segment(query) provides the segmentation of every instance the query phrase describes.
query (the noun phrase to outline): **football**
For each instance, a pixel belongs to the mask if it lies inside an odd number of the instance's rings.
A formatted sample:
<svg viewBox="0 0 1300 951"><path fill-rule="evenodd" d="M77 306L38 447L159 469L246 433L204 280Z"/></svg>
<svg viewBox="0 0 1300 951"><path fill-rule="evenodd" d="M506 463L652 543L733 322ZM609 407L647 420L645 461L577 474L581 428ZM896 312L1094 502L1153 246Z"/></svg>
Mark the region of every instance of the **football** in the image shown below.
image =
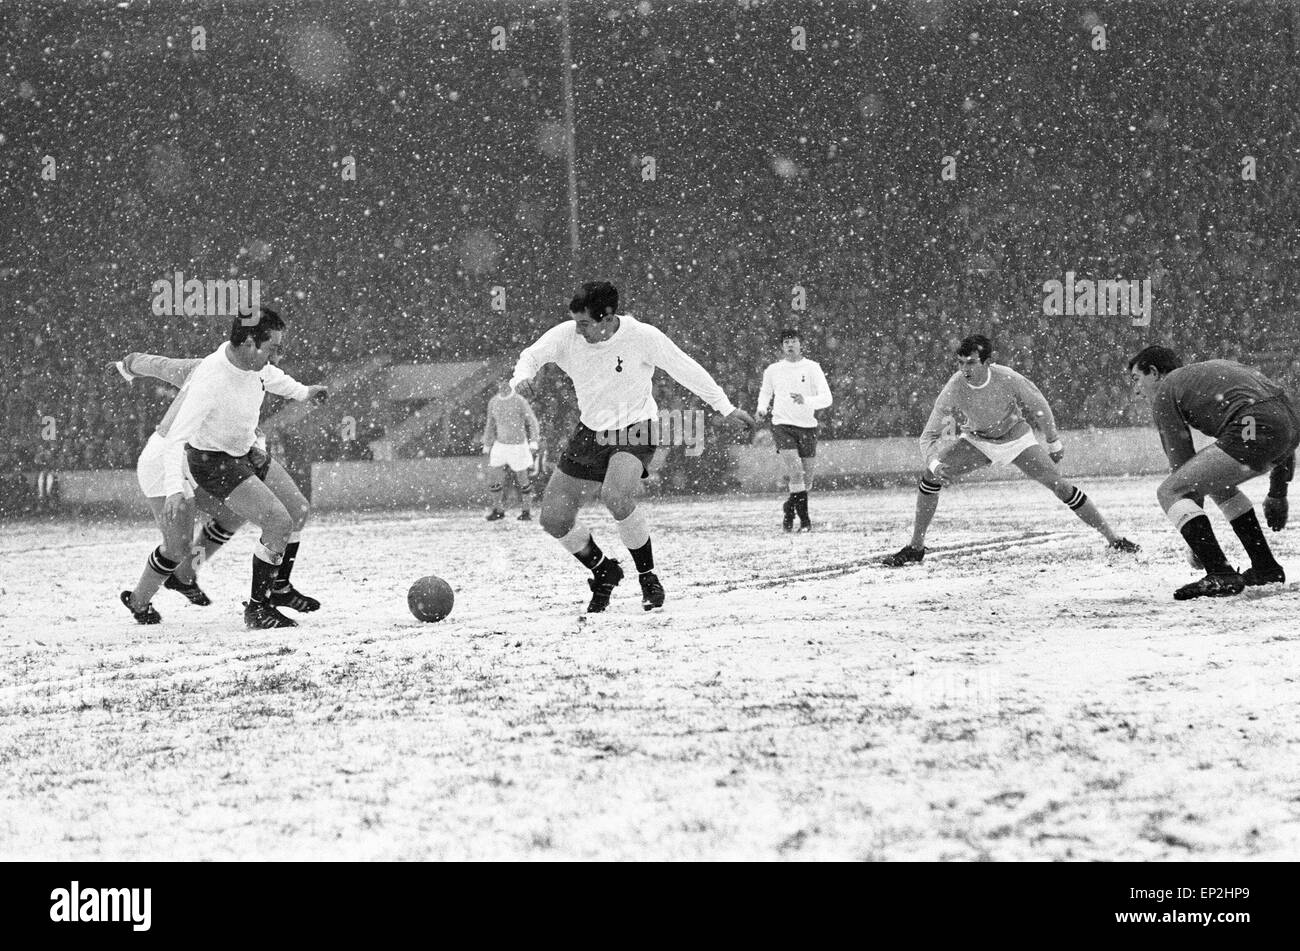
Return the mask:
<svg viewBox="0 0 1300 951"><path fill-rule="evenodd" d="M408 592L408 606L414 617L423 622L434 622L442 620L450 614L454 603L454 594L449 584L440 577L429 575L421 578L412 584Z"/></svg>

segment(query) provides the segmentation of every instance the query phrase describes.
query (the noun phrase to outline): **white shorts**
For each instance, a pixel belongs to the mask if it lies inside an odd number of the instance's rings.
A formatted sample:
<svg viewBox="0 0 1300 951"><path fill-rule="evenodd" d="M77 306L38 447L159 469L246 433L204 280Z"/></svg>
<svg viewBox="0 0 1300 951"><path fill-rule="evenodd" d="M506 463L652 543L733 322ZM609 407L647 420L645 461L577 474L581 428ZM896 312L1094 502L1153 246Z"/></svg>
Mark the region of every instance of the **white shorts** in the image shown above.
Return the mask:
<svg viewBox="0 0 1300 951"><path fill-rule="evenodd" d="M489 467L496 467L507 466L517 473L530 469L533 464L533 457L528 443L514 444L508 444L497 442L492 447L489 456Z"/></svg>
<svg viewBox="0 0 1300 951"><path fill-rule="evenodd" d="M146 498L160 498L166 496L163 454L166 442L158 433L153 432L137 460L137 479L141 489ZM186 498L194 497L192 478L189 473L187 461L183 461L184 475L183 493Z"/></svg>
<svg viewBox="0 0 1300 951"><path fill-rule="evenodd" d="M1032 430L1017 439L1007 442L994 442L963 433L960 438L967 441L987 457L993 465L1004 465L1012 463L1021 453L1028 449L1039 445Z"/></svg>

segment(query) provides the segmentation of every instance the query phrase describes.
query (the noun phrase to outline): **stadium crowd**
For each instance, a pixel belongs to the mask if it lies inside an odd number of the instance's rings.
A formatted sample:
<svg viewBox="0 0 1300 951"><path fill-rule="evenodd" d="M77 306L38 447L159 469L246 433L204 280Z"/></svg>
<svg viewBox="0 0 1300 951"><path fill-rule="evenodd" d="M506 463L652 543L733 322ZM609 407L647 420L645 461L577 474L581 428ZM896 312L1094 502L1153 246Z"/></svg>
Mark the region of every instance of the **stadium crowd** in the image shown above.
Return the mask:
<svg viewBox="0 0 1300 951"><path fill-rule="evenodd" d="M129 466L170 399L165 387L124 383L105 365L130 349L200 355L214 350L229 320L154 315L152 282L173 275L260 278L290 323L285 369L309 382L373 355L414 362L480 359L519 349L560 318L576 281L601 275L621 286L628 311L660 325L707 366L737 403L751 409L781 327L797 325L836 392L822 431L829 438L917 434L951 367L954 341L976 330L996 339L1000 359L1038 381L1065 427L1145 424L1124 383L1124 358L1148 342L1171 342L1190 359L1226 356L1258 361L1300 390L1300 364L1285 356L1300 336L1300 67L1300 8L1293 4L1063 5L810 3L574 4L575 105L583 248L575 263L568 250L558 7L458 2L420 11L390 2L205 9L208 50L193 51L190 34L160 12L16 5L0 14L4 48L14 51L0 93L10 127L0 142L9 259L1 270L2 474ZM1070 270L1082 277L1151 280L1155 307L1149 327L1120 316L1046 316L1042 286ZM570 390L550 373L536 397L545 430L560 438L575 416ZM482 405L464 406L438 452L476 452ZM684 391L664 380L664 406L696 406ZM344 451L320 438L303 452L321 459ZM495 24L506 25L506 50L489 48ZM807 50L791 49L792 23L806 30ZM491 308L492 288L505 288L505 311ZM1097 25L1107 28L1108 48L1094 49ZM1255 180L1242 180L1244 157L1254 157ZM957 176L940 177L946 155Z"/></svg>

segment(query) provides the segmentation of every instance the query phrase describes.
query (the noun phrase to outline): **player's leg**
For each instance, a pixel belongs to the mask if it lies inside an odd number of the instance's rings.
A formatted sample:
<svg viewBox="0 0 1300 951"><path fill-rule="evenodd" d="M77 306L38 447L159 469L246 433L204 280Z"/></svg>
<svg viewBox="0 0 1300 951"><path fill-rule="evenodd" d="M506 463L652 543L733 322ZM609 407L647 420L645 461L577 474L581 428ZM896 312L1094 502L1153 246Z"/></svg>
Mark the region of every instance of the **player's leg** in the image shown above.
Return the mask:
<svg viewBox="0 0 1300 951"><path fill-rule="evenodd" d="M965 474L989 464L989 458L971 443L963 439L959 439L938 453L932 463L919 477L912 540L898 552L883 559L881 563L888 567L901 567L907 564L920 562L924 556L926 535L937 509L939 493L943 486Z"/></svg>
<svg viewBox="0 0 1300 951"><path fill-rule="evenodd" d="M1157 491L1157 498L1170 521L1183 537L1207 573L1206 578L1182 587L1175 592L1175 599L1182 600L1205 596L1215 597L1236 594L1244 588L1244 580L1228 563L1202 505L1203 497L1219 495L1259 474L1249 466L1235 459L1216 444L1204 448L1164 480Z"/></svg>
<svg viewBox="0 0 1300 951"><path fill-rule="evenodd" d="M486 521L496 521L504 518L505 473L507 467L503 464L500 465L490 465L488 469L489 481L488 489L492 508L486 517ZM497 451L497 447L493 446L493 456Z"/></svg>
<svg viewBox="0 0 1300 951"><path fill-rule="evenodd" d="M200 487L196 487L194 499L196 512L208 515L210 519L195 518L193 529L185 556L164 583L164 587L182 594L193 604L200 606L209 606L212 602L197 582L197 570L228 541L242 524L243 520L220 501Z"/></svg>
<svg viewBox="0 0 1300 951"><path fill-rule="evenodd" d="M787 480L788 496L782 505L783 519L782 526L785 531L792 531L797 511L799 497L806 489L804 472L795 445L784 447L778 446L776 450Z"/></svg>
<svg viewBox="0 0 1300 951"><path fill-rule="evenodd" d="M592 591L592 598L587 610L591 613L603 611L607 605L614 586L622 579L623 574L618 561L606 557L587 527L577 523L577 515L585 494L594 493L600 484L591 479L575 477L557 467L552 474L543 496L540 520L542 529L559 541L562 546L593 574L588 583Z"/></svg>
<svg viewBox="0 0 1300 951"><path fill-rule="evenodd" d="M810 531L812 527L808 507L808 497L812 487L813 475L815 468L816 440L815 430L801 432L797 451L802 477L803 488L795 500L795 511L800 520L800 532Z"/></svg>
<svg viewBox="0 0 1300 951"><path fill-rule="evenodd" d="M245 608L245 622L251 627L297 626L295 622L281 614L271 602L271 591L276 583L289 541L295 530L294 519L285 505L262 479L251 473L225 498L226 504L242 518L260 527L262 534L254 551L250 599Z"/></svg>
<svg viewBox="0 0 1300 951"><path fill-rule="evenodd" d="M521 512L518 520L525 521L531 520L531 497L533 488L531 477L531 460L528 465L519 468L511 467L520 496Z"/></svg>
<svg viewBox="0 0 1300 951"><path fill-rule="evenodd" d="M1285 582L1285 572L1281 565L1276 561L1255 513L1253 504L1249 497L1235 487L1208 493L1232 528L1246 551L1252 566L1243 573L1243 578L1248 586Z"/></svg>
<svg viewBox="0 0 1300 951"><path fill-rule="evenodd" d="M287 607L299 612L310 612L319 609L320 603L317 599L304 595L293 586L290 578L298 554L302 531L310 515L310 504L287 471L278 460L272 459L269 463L263 481L290 514L292 526L276 578L271 590L271 603L277 607Z"/></svg>
<svg viewBox="0 0 1300 951"><path fill-rule="evenodd" d="M1101 534L1112 548L1127 552L1137 552L1138 546L1116 534L1087 495L1069 480L1062 476L1056 464L1042 446L1034 445L1021 453L1013 462L1018 469L1054 493L1081 521Z"/></svg>
<svg viewBox="0 0 1300 951"><path fill-rule="evenodd" d="M146 500L162 535L162 544L151 553L134 590L122 592L121 598L138 622L144 624L158 623L162 618L150 603L162 584L168 580L184 557L194 517L193 500L186 499L179 515L174 519L168 520L164 513L165 497L147 497Z"/></svg>
<svg viewBox="0 0 1300 951"><path fill-rule="evenodd" d="M645 507L638 504L636 493L645 469L644 460L630 452L617 452L611 457L601 491L601 499L615 519L621 540L631 555L636 568L643 595L642 605L645 610L660 608L664 602L664 590L654 570L653 550Z"/></svg>

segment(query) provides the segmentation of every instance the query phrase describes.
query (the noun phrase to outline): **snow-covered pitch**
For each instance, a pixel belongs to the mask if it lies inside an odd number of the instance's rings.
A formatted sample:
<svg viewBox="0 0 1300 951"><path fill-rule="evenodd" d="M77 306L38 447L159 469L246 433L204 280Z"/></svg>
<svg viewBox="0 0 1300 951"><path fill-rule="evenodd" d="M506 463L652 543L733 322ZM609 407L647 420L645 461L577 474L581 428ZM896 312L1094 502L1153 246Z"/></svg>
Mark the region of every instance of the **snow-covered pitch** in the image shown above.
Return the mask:
<svg viewBox="0 0 1300 951"><path fill-rule="evenodd" d="M912 490L812 494L815 535L782 535L778 497L648 502L668 608L645 615L632 577L619 587L609 614L586 618L584 571L533 523L484 523L480 512L317 516L305 535L295 582L326 605L294 630L247 632L240 623L254 534L245 528L201 575L215 605L193 608L173 592L160 592L161 627L137 627L116 598L133 583L156 535L146 522L21 526L4 534L0 630L0 854L9 859L1226 859L1287 859L1300 853L1300 722L1294 715L1300 593L1292 582L1218 601L1172 602L1172 588L1194 576L1154 497L1155 479L1082 481L1114 526L1145 547L1138 557L1113 555L1042 487L1017 481L946 488L923 566L892 572L870 563L908 540ZM406 611L407 584L429 572L449 579L458 599L451 619L420 625ZM1270 537L1284 565L1300 579L1300 526ZM594 507L583 512L607 551L620 552L609 516ZM1244 560L1234 536L1212 515L1230 558Z"/></svg>

